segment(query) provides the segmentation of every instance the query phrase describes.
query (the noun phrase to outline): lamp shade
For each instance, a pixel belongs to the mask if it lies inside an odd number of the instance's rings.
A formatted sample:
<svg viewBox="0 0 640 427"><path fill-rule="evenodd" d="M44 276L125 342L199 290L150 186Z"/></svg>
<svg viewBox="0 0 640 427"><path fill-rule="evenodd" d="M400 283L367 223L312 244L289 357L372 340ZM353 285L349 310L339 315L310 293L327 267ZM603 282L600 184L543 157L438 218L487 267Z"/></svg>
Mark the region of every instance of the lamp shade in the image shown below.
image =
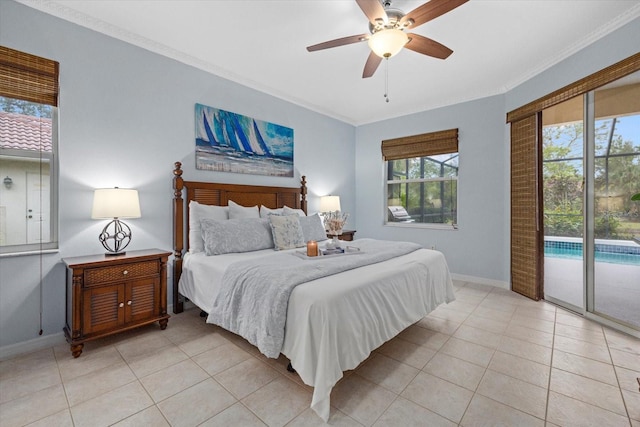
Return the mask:
<svg viewBox="0 0 640 427"><path fill-rule="evenodd" d="M320 199L320 211L324 212L341 211L340 200L340 196L333 196L329 195L327 196L322 196Z"/></svg>
<svg viewBox="0 0 640 427"><path fill-rule="evenodd" d="M91 219L136 218L141 217L140 205L137 190L129 189L121 189L117 188L96 189L94 192L93 205Z"/></svg>
<svg viewBox="0 0 640 427"><path fill-rule="evenodd" d="M384 58L388 58L393 56L400 52L405 44L409 41L408 35L399 29L383 29L372 34L368 41L368 44L372 51L378 56Z"/></svg>

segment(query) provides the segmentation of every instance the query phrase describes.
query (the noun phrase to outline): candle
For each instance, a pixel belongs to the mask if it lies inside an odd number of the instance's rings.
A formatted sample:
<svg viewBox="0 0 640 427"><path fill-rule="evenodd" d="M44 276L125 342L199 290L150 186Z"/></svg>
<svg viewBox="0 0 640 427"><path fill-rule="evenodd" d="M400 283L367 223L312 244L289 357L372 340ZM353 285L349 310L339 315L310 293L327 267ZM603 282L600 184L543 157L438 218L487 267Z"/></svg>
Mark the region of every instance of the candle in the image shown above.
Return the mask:
<svg viewBox="0 0 640 427"><path fill-rule="evenodd" d="M308 242L307 243L307 256L309 257L313 257L318 256L318 249L317 242L312 240Z"/></svg>

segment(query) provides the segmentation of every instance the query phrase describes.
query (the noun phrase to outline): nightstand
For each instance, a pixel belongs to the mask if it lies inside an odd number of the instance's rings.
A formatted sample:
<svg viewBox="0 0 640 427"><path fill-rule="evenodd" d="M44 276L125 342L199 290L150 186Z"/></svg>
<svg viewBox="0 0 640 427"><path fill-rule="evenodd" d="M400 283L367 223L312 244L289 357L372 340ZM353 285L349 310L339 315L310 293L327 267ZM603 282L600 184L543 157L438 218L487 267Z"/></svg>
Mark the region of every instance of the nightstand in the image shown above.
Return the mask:
<svg viewBox="0 0 640 427"><path fill-rule="evenodd" d="M345 241L353 241L356 230L342 230L342 234L338 235L338 239ZM327 237L332 238L330 237L333 237L328 235Z"/></svg>
<svg viewBox="0 0 640 427"><path fill-rule="evenodd" d="M67 267L66 302L66 321L64 332L74 357L80 357L85 342L131 329L158 321L161 329L165 329L170 316L167 312L167 260L171 253L157 249L127 251L125 255L109 256L104 254L67 258L62 259Z"/></svg>

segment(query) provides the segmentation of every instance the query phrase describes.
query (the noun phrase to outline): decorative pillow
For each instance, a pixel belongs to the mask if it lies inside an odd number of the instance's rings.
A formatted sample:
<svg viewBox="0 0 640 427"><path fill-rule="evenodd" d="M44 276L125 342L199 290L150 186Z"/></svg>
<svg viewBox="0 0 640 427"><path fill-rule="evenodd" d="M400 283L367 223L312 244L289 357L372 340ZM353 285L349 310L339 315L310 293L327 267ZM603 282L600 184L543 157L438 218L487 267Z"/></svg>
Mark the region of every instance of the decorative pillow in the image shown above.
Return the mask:
<svg viewBox="0 0 640 427"><path fill-rule="evenodd" d="M321 217L317 213L311 216L299 217L299 221L302 229L305 242L312 240L319 241L326 240L327 236Z"/></svg>
<svg viewBox="0 0 640 427"><path fill-rule="evenodd" d="M229 211L229 219L248 218L260 218L258 206L245 207L234 202L230 200L228 201Z"/></svg>
<svg viewBox="0 0 640 427"><path fill-rule="evenodd" d="M271 209L261 205L260 208L260 217L263 218L268 218L270 214L271 215L283 215L283 208Z"/></svg>
<svg viewBox="0 0 640 427"><path fill-rule="evenodd" d="M201 220L205 218L220 220L228 220L229 209L225 206L217 206L201 204L195 201L191 201L189 204L189 252L191 253L204 252L204 242L201 227Z"/></svg>
<svg viewBox="0 0 640 427"><path fill-rule="evenodd" d="M298 247L302 247L306 245L306 243L300 223L299 216L294 214L294 215L279 216L275 215L270 215L269 220L271 228L275 250L292 249Z"/></svg>
<svg viewBox="0 0 640 427"><path fill-rule="evenodd" d="M291 215L296 214L302 217L306 216L306 213L301 209L294 209L289 207L285 205L283 208L283 212L282 215Z"/></svg>
<svg viewBox="0 0 640 427"><path fill-rule="evenodd" d="M201 224L204 241L204 246L206 255L217 255L229 253L237 253L254 251L264 249L273 248L274 245L272 235L268 220L257 218L240 218L223 221L211 219L202 219Z"/></svg>

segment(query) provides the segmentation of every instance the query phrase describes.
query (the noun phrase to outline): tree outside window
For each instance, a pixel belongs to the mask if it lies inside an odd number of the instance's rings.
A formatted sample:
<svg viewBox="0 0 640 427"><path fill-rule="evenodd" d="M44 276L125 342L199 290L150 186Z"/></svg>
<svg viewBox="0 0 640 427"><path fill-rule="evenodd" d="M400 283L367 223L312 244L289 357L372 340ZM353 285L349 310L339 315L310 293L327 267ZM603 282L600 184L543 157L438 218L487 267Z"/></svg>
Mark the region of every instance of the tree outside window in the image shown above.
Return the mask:
<svg viewBox="0 0 640 427"><path fill-rule="evenodd" d="M630 199L640 189L640 114L597 120L595 124L595 141L596 145L595 162L595 238L614 239L630 240L635 235L640 234L640 207ZM545 235L550 236L581 237L583 230L582 220L583 214L583 160L582 156L583 136L583 122L577 122L543 127L543 164Z"/></svg>

